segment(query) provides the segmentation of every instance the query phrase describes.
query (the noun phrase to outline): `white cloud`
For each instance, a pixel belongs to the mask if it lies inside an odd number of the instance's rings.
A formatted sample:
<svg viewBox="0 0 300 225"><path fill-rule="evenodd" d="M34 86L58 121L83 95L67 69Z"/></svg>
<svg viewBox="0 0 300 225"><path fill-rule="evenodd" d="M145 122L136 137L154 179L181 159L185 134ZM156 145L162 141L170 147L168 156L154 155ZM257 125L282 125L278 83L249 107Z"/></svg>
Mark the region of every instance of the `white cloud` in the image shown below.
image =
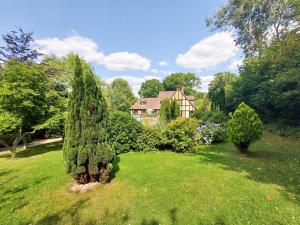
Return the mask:
<svg viewBox="0 0 300 225"><path fill-rule="evenodd" d="M159 64L161 66L167 66L168 64L168 62L164 61L160 61Z"/></svg>
<svg viewBox="0 0 300 225"><path fill-rule="evenodd" d="M119 52L110 54L106 57L105 56L104 64L108 69L116 71L140 70L146 71L150 69L151 64L150 60L135 53L122 52Z"/></svg>
<svg viewBox="0 0 300 225"><path fill-rule="evenodd" d="M151 69L151 72L154 73L159 73L159 70L157 69L153 69L155 68Z"/></svg>
<svg viewBox="0 0 300 225"><path fill-rule="evenodd" d="M156 79L161 80L162 78L158 76L153 75L143 76L142 77L140 76L122 75L120 76L116 76L107 78L106 81L107 83L111 83L114 79L119 78L121 78L127 80L132 88L133 91L136 96L138 96L138 92L140 89L141 85L144 81L152 79Z"/></svg>
<svg viewBox="0 0 300 225"><path fill-rule="evenodd" d="M214 76L212 75L208 76L199 77L201 78L201 91L204 92L208 92L208 87L210 83L214 78Z"/></svg>
<svg viewBox="0 0 300 225"><path fill-rule="evenodd" d="M221 63L225 62L231 58L235 56L236 52L238 51L238 47L235 45L233 36L231 32L218 32L210 36L205 38L201 40L190 48L187 52L183 54L179 54L177 57L176 62L179 66L190 69L197 69L195 70L208 69L214 67Z"/></svg>
<svg viewBox="0 0 300 225"><path fill-rule="evenodd" d="M107 69L115 71L141 70L146 71L150 69L151 65L151 61L148 59L136 53L122 52L117 52L106 55L102 52L98 50L98 45L91 39L77 35L72 36L62 39L54 38L40 39L36 40L36 45L40 48L42 53L49 55L55 55L61 57L66 55L72 52L77 54L82 57L89 62L95 62L99 64L104 65Z"/></svg>
<svg viewBox="0 0 300 225"><path fill-rule="evenodd" d="M235 61L234 59L228 67L229 69L233 71L237 71L239 67L243 64L243 60L241 59L236 59Z"/></svg>

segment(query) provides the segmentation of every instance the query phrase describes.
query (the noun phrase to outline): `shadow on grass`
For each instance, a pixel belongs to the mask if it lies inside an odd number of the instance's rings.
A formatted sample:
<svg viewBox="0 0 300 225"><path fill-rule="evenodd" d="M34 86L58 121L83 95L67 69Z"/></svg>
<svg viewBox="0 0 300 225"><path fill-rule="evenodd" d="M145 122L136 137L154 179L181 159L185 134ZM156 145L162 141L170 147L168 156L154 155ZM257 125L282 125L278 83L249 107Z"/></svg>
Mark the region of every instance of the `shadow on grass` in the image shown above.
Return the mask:
<svg viewBox="0 0 300 225"><path fill-rule="evenodd" d="M50 177L44 177L37 179L29 185L24 185L16 187L9 188L8 186L1 186L0 197L0 208L5 205L10 205L9 208L10 206L12 212L22 208L26 206L29 202L30 199L27 198L25 193L24 192L32 186L38 185L46 181ZM9 185L9 181L5 183Z"/></svg>
<svg viewBox="0 0 300 225"><path fill-rule="evenodd" d="M210 146L198 153L200 156L200 163L218 164L226 170L238 171L239 172L246 172L248 178L258 182L270 184L275 184L283 187L281 194L289 200L296 203L300 203L300 147L298 148L292 145L291 146L278 142L267 142L264 140L250 147L250 151L248 155L243 155L236 150L233 145L230 144Z"/></svg>
<svg viewBox="0 0 300 225"><path fill-rule="evenodd" d="M116 173L120 170L119 166L120 158L119 156L116 156L112 163L113 167L113 169L111 173L111 179L114 179L116 177Z"/></svg>
<svg viewBox="0 0 300 225"><path fill-rule="evenodd" d="M79 212L86 204L86 203L89 199L90 198L86 198L78 201L69 208L67 209L62 210L56 213L48 215L38 221L37 221L36 225L46 225L59 224L62 219L67 217L70 218L71 222L72 225L80 225L80 216ZM92 220L85 224L95 224L95 221L92 221Z"/></svg>
<svg viewBox="0 0 300 225"><path fill-rule="evenodd" d="M25 158L42 154L53 151L58 151L62 150L62 144L61 142L57 142L55 143L45 144L37 146L31 147L29 147L25 150L21 150L17 151L16 157L19 158ZM6 152L8 153L0 155L0 158L11 158L11 155L9 151Z"/></svg>

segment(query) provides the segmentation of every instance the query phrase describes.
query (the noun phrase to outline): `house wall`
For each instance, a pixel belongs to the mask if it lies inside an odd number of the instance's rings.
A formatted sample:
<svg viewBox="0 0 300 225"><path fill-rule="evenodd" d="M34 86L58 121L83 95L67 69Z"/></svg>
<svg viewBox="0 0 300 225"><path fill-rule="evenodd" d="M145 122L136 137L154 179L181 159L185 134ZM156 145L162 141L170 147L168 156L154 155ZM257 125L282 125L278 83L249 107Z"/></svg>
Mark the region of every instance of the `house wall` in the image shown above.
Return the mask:
<svg viewBox="0 0 300 225"><path fill-rule="evenodd" d="M181 116L185 118L188 118L195 110L194 106L190 103L188 99L183 95L181 91L177 90L173 96L171 97L176 100L177 100L180 106Z"/></svg>

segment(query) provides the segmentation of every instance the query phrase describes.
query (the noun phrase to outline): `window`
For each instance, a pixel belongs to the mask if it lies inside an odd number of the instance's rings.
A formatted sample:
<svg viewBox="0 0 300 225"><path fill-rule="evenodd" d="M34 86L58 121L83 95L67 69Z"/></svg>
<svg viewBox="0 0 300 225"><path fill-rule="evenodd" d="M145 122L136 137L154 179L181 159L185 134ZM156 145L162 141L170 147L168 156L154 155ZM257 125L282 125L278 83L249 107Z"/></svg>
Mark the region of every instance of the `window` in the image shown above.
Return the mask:
<svg viewBox="0 0 300 225"><path fill-rule="evenodd" d="M146 101L143 99L141 99L140 104L142 105L146 105Z"/></svg>

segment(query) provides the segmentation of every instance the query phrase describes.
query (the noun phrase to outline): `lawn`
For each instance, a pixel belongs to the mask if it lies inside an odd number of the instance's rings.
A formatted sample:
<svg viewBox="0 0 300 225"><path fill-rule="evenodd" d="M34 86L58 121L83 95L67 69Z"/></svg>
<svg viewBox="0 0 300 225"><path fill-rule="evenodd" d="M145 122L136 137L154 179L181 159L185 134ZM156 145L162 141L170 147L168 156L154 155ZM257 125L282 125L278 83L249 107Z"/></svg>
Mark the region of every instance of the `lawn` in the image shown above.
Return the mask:
<svg viewBox="0 0 300 225"><path fill-rule="evenodd" d="M289 139L284 139L266 132L263 139L249 148L253 153L247 157L240 155L231 144L225 144L208 147L199 146L197 154L178 154L170 152L128 153L119 155L114 162L115 169L113 180L108 184L97 188L86 193L74 193L69 190L73 181L64 171L62 157L61 144L51 144L32 148L18 153L18 159L10 159L7 152L0 153L0 224L79 224L141 224L145 225L166 224L181 224L185 225L196 224L259 224L300 224L300 142Z"/></svg>

